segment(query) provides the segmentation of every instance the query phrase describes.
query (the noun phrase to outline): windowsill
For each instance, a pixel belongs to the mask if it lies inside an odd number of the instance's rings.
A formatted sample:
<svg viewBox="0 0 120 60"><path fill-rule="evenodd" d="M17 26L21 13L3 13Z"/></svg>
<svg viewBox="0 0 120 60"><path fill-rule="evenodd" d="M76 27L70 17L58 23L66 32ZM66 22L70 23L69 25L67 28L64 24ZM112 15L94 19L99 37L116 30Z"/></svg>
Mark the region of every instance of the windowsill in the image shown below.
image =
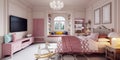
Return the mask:
<svg viewBox="0 0 120 60"><path fill-rule="evenodd" d="M62 35L64 34L60 35L48 35L48 37L57 37L66 36L68 35Z"/></svg>

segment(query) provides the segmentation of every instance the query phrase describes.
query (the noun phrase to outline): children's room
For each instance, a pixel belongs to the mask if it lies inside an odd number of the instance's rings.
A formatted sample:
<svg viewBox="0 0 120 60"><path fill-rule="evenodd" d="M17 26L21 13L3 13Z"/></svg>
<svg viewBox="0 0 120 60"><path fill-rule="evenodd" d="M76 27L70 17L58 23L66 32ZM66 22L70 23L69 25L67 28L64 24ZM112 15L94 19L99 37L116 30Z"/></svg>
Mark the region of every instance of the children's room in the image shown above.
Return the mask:
<svg viewBox="0 0 120 60"><path fill-rule="evenodd" d="M119 25L120 19L120 0L0 0L0 51L0 60L120 60L120 27L119 29L120 23Z"/></svg>

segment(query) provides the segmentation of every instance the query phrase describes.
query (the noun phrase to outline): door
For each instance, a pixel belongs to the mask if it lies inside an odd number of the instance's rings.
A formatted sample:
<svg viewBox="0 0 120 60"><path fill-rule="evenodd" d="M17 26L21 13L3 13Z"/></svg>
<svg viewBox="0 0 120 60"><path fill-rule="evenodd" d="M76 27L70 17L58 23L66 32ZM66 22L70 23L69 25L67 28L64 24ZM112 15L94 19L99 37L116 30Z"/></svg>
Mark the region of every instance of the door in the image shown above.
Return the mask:
<svg viewBox="0 0 120 60"><path fill-rule="evenodd" d="M35 39L35 42L43 42L44 40L44 19L33 19L33 35Z"/></svg>

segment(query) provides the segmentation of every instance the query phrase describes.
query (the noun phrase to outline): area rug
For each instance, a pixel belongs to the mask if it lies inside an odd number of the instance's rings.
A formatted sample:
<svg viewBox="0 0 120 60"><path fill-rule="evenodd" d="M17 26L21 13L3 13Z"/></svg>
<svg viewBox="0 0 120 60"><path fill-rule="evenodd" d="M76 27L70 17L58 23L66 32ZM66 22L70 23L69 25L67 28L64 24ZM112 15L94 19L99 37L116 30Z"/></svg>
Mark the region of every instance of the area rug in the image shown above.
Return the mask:
<svg viewBox="0 0 120 60"><path fill-rule="evenodd" d="M86 55L86 54L81 54L81 55L78 55L78 54L64 54L63 56L62 54L55 54L54 56L51 57L51 59L49 59L49 60L106 60L105 55L99 55L99 54L88 54ZM46 60L46 59L42 59L42 60ZM48 59L47 60L48 60Z"/></svg>
<svg viewBox="0 0 120 60"><path fill-rule="evenodd" d="M84 55L80 55L72 54L74 55L69 54L71 55L59 55L61 56L60 59L61 60L88 60L88 58Z"/></svg>

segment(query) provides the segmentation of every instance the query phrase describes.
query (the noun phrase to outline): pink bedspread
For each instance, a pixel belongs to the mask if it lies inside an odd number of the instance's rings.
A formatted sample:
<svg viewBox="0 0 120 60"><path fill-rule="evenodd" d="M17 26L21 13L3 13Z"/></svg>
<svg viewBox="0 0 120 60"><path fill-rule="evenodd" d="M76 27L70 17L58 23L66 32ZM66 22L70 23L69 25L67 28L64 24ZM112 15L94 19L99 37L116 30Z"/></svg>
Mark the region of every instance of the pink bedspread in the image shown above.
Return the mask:
<svg viewBox="0 0 120 60"><path fill-rule="evenodd" d="M83 41L74 36L63 36L62 39L62 41L59 41L58 44L58 48L56 50L57 53L71 53L69 54L74 53L83 53L94 52L98 52L95 50L96 51L89 50L87 42L87 40L85 41Z"/></svg>

